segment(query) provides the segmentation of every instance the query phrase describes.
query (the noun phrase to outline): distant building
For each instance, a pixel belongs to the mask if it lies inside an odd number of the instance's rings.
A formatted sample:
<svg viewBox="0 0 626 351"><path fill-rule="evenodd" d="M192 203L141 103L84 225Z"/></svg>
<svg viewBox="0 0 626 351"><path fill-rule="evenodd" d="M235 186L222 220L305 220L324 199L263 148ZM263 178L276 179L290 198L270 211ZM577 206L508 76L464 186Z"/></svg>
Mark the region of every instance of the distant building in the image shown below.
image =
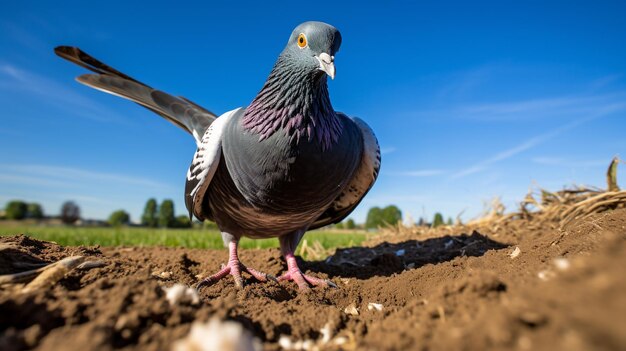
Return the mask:
<svg viewBox="0 0 626 351"><path fill-rule="evenodd" d="M75 224L76 226L89 227L105 227L109 226L108 222L103 220L89 219L79 219Z"/></svg>

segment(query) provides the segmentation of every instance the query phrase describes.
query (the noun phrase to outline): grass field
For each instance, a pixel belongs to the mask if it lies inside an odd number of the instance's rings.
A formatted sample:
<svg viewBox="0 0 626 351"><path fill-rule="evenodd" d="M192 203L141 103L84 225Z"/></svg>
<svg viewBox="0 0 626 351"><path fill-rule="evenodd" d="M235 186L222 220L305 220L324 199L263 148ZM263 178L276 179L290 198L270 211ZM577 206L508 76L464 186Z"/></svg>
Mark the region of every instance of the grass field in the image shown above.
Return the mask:
<svg viewBox="0 0 626 351"><path fill-rule="evenodd" d="M219 231L207 229L157 229L132 227L106 228L26 225L0 221L0 236L24 234L37 239L48 241L52 241L65 246L91 245L112 246L161 246L218 249L224 248ZM309 246L318 241L325 250L343 247L357 246L373 234L358 232L311 231L304 236ZM241 248L259 248L280 247L277 238L255 240L243 238L240 243Z"/></svg>

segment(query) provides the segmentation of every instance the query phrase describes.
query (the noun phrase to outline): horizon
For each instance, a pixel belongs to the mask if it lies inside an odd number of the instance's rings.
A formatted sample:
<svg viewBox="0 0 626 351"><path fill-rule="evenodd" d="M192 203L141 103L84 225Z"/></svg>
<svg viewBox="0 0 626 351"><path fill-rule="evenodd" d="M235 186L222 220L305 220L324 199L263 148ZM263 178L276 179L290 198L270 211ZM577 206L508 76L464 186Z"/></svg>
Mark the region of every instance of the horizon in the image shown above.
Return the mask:
<svg viewBox="0 0 626 351"><path fill-rule="evenodd" d="M481 214L485 202L499 196L508 209L520 202L532 186L555 190L574 183L605 187L605 172L612 158L626 149L626 38L625 3L606 2L593 5L563 3L507 5L496 2L482 2L469 6L463 2L448 2L442 5L393 3L384 6L337 4L332 9L315 8L285 16L280 4L247 3L167 7L155 2L149 8L136 3L111 2L106 8L79 2L60 7L55 4L7 4L0 18L0 43L5 49L0 59L0 101L4 107L0 132L0 207L12 200L41 203L47 216L57 212L64 201L73 200L79 205L84 219L105 219L118 208L130 212L132 222L138 222L148 198L175 200L176 215L186 214L183 197L185 176L196 147L193 138L153 113L130 102L78 84L73 78L88 72L55 56L52 49L58 45L76 45L99 60L157 89L192 100L218 115L249 103L261 87L290 34L299 23L311 19L329 22L341 31L344 43L336 57L337 77L328 83L334 109L366 120L380 141L383 161L378 182L350 217L362 224L370 207L394 204L402 210L404 218L431 220L435 212L454 218L461 213L465 220Z"/></svg>

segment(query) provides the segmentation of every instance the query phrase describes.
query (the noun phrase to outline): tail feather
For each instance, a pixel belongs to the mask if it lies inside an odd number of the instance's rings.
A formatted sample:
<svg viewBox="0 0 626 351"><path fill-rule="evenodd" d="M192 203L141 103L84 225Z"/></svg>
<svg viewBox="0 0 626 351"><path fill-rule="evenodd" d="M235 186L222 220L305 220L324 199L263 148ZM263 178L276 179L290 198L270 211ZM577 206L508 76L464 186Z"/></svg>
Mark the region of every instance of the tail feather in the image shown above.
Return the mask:
<svg viewBox="0 0 626 351"><path fill-rule="evenodd" d="M86 53L77 47L63 46L57 46L54 50L57 55L67 60L92 71L101 74L107 74L123 78L148 87L149 86L130 77L105 64Z"/></svg>
<svg viewBox="0 0 626 351"><path fill-rule="evenodd" d="M96 89L130 100L160 115L193 135L199 145L205 131L217 116L208 110L183 97L177 97L155 89L104 64L76 47L61 46L54 49L57 55L67 60L92 71L98 74L85 74L76 79L81 83Z"/></svg>

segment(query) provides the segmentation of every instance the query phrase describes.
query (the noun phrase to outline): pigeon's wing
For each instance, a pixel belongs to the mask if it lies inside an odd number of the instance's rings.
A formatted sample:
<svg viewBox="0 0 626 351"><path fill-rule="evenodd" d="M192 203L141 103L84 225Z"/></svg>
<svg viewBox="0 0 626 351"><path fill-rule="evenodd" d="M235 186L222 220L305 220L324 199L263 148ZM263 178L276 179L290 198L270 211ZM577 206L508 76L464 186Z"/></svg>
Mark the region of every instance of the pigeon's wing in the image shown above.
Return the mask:
<svg viewBox="0 0 626 351"><path fill-rule="evenodd" d="M375 182L378 176L380 168L381 160L380 148L376 137L371 128L362 120L358 118L351 119L358 127L361 132L363 143L363 151L360 165L355 172L352 178L343 191L333 202L329 208L308 228L315 229L334 223L338 223L350 214L356 207L371 188Z"/></svg>
<svg viewBox="0 0 626 351"><path fill-rule="evenodd" d="M58 56L97 73L83 75L76 78L79 82L96 89L131 100L153 111L193 135L199 146L208 127L217 118L215 114L183 97L176 97L155 89L110 67L75 47L61 46L54 49Z"/></svg>
<svg viewBox="0 0 626 351"><path fill-rule="evenodd" d="M228 112L218 118L211 124L202 137L187 174L185 189L185 203L189 212L190 218L194 215L200 220L204 220L205 216L202 210L202 205L205 194L214 175L220 163L220 159L222 156L222 142L225 128L232 118L241 108Z"/></svg>

